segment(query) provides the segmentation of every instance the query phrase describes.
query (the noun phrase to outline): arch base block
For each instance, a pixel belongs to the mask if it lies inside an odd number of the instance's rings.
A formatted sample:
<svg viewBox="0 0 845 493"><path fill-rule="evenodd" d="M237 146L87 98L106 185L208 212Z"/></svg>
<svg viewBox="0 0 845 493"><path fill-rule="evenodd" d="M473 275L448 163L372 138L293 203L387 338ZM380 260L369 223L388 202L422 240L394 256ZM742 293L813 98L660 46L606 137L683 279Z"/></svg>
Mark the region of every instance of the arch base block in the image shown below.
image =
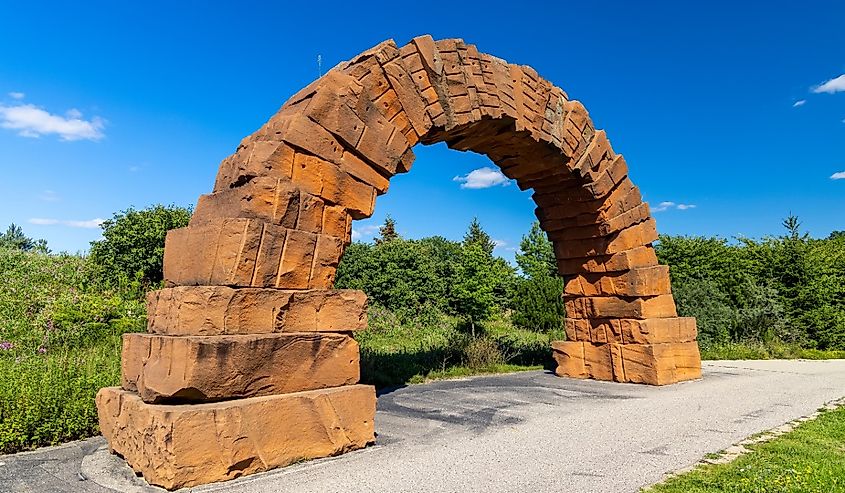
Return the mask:
<svg viewBox="0 0 845 493"><path fill-rule="evenodd" d="M656 385L666 385L701 377L701 365L698 345L695 341L648 344L599 343L572 341L554 341L552 345L554 358L558 365L555 372L559 376L577 378L590 378L598 380Z"/></svg>
<svg viewBox="0 0 845 493"><path fill-rule="evenodd" d="M337 455L367 446L375 442L374 421L376 399L374 387L365 385L348 385L334 388L191 405L162 405L144 403L136 393L113 387L101 388L96 397L101 430L113 452L120 454L135 471L142 474L148 483L171 490L231 479L292 464L300 461Z"/></svg>

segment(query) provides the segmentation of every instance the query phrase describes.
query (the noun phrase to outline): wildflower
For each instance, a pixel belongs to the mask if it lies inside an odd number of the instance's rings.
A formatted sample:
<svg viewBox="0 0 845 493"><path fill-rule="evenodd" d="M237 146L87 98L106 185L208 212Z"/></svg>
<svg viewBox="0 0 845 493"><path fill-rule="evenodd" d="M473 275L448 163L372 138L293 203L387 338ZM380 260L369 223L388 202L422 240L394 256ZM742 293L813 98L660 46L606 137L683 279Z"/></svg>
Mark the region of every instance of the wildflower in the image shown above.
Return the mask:
<svg viewBox="0 0 845 493"><path fill-rule="evenodd" d="M37 349L37 353L40 354L45 354L47 353L47 349L46 347L42 345Z"/></svg>
<svg viewBox="0 0 845 493"><path fill-rule="evenodd" d="M8 341L2 341L4 342L0 342L0 350L4 350L5 351L13 349L15 347L13 343Z"/></svg>

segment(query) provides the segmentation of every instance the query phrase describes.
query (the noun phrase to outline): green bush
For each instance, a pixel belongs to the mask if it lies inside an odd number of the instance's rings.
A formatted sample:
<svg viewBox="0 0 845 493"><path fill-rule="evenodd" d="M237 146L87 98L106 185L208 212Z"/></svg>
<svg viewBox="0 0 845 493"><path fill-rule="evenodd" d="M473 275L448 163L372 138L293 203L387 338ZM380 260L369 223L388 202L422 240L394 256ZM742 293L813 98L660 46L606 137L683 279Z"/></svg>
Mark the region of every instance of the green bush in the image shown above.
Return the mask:
<svg viewBox="0 0 845 493"><path fill-rule="evenodd" d="M190 219L191 209L174 206L157 205L141 210L137 210L132 208L116 213L102 224L103 240L91 242L90 256L93 263L99 270L101 278L113 285L122 285L134 280L140 281L148 285L156 285L163 280L163 257L166 234L169 230L186 226Z"/></svg>

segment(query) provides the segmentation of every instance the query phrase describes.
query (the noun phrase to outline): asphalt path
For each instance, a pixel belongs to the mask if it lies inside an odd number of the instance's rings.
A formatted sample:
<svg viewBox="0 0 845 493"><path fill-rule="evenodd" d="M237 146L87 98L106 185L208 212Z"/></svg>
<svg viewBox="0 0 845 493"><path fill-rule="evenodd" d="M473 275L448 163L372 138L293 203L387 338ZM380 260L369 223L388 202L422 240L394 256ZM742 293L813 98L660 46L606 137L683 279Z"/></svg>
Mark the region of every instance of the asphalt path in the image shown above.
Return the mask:
<svg viewBox="0 0 845 493"><path fill-rule="evenodd" d="M566 379L541 371L460 379L405 387L380 394L376 419L377 445L334 458L317 460L228 482L191 489L197 492L528 492L635 492L662 479L666 473L693 465L708 453L722 450L746 437L809 414L828 402L845 396L845 360L813 361L718 361L704 362L703 379L665 387L657 387ZM59 492L164 491L148 486L117 457L109 454L101 437L26 453L0 457L0 492Z"/></svg>

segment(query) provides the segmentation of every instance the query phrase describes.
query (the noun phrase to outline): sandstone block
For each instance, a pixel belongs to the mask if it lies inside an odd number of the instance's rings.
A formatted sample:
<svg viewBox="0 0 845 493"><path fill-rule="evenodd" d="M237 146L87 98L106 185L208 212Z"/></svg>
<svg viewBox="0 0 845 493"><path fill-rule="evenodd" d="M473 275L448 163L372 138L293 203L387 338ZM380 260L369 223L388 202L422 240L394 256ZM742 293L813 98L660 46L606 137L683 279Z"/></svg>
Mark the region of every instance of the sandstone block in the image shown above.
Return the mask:
<svg viewBox="0 0 845 493"><path fill-rule="evenodd" d="M179 286L150 292L147 296L147 330L151 333L166 335L226 335L283 332L348 332L366 329L367 324L367 296L360 290L286 290L263 288L234 288L223 286Z"/></svg>
<svg viewBox="0 0 845 493"><path fill-rule="evenodd" d="M256 219L268 224L341 238L346 242L350 242L351 218L343 207L334 205L327 205L322 198L302 191L286 179L266 177L254 178L246 184L238 187L225 189L214 193L200 196L190 222L192 226L213 222L223 218L245 218Z"/></svg>
<svg viewBox="0 0 845 493"><path fill-rule="evenodd" d="M330 288L333 282L335 269L341 257L344 244L339 238L283 228L252 219L240 218L222 218L215 221L169 231L166 238L164 261L164 277L167 285L214 285L252 287L271 287L296 289L317 288Z"/></svg>
<svg viewBox="0 0 845 493"><path fill-rule="evenodd" d="M613 380L613 368L609 343L596 345L588 343L568 341L554 341L552 344L553 356L558 365L555 371L558 376L564 376L576 378L591 378L601 380Z"/></svg>
<svg viewBox="0 0 845 493"><path fill-rule="evenodd" d="M577 275L584 272L597 273L618 272L659 265L653 246L648 245L627 250L616 254L582 258L562 259L557 260L559 271L565 275Z"/></svg>
<svg viewBox="0 0 845 493"><path fill-rule="evenodd" d="M568 298L564 301L567 318L585 319L600 318L623 318L640 319L677 317L674 300L671 294L650 297L632 298L604 297L580 297Z"/></svg>
<svg viewBox="0 0 845 493"><path fill-rule="evenodd" d="M600 274L586 273L571 278L566 282L564 291L566 295L587 296L653 296L671 293L669 274L669 266L659 265L650 267L636 268L628 271Z"/></svg>
<svg viewBox="0 0 845 493"><path fill-rule="evenodd" d="M627 344L619 345L624 370L623 374L618 376L617 380L622 382L643 383L654 385L665 385L701 377L701 365L699 349L696 342L682 342L678 343L648 344Z"/></svg>
<svg viewBox="0 0 845 493"><path fill-rule="evenodd" d="M595 344L587 342L555 341L552 345L554 358L558 365L555 371L557 375L575 378L590 378L609 381L664 385L692 379L700 378L700 357L696 342L670 343L645 345L639 344Z"/></svg>
<svg viewBox="0 0 845 493"><path fill-rule="evenodd" d="M142 474L149 483L169 489L174 489L230 479L291 464L299 461L336 455L364 447L374 442L375 391L372 386L352 385L343 387L195 405L158 405L144 403L136 394L114 387L100 389L96 398L100 427L112 450L122 456L136 472Z"/></svg>
<svg viewBox="0 0 845 493"><path fill-rule="evenodd" d="M566 319L565 324L567 339L573 341L601 343L653 344L695 341L697 333L695 318L690 317L674 317L670 318L657 318L641 320L635 319Z"/></svg>
<svg viewBox="0 0 845 493"><path fill-rule="evenodd" d="M123 339L122 362L122 388L137 392L145 402L201 402L286 393L355 384L359 378L359 345L349 336L342 334L308 332L298 333L217 336L168 336L153 334L124 334Z"/></svg>
<svg viewBox="0 0 845 493"><path fill-rule="evenodd" d="M658 238L655 221L651 218L643 222L636 224L610 236L597 238L574 240L568 240L565 235L561 236L553 232L549 234L549 238L555 243L555 253L558 259L566 259L610 255L643 246L649 245Z"/></svg>

